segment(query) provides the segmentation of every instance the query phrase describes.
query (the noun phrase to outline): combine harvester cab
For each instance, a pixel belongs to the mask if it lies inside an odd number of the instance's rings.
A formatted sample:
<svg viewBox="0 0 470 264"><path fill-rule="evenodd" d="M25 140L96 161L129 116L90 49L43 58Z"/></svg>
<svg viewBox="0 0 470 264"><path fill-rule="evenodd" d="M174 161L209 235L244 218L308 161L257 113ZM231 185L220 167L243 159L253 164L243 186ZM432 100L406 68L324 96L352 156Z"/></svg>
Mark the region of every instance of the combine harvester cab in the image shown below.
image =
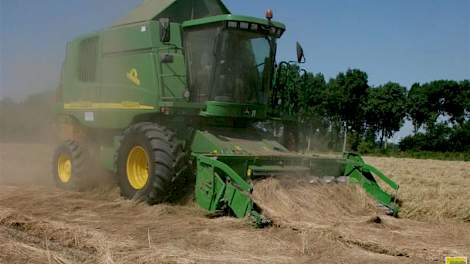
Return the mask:
<svg viewBox="0 0 470 264"><path fill-rule="evenodd" d="M274 101L269 97L279 91L273 90L277 41L286 30L283 24L272 20L272 11L268 10L265 19L232 15L220 0L146 0L140 6L109 28L79 37L68 44L56 106L62 143L55 152L52 167L54 179L59 187L72 190L81 189L91 182L88 169L98 164L115 174L123 197L140 200L153 204L171 201L180 192L194 185L197 203L210 212L228 212L239 218L251 216L259 227L269 223L252 199L253 183L258 179L287 175L314 176L327 181L346 181L357 184L394 215L399 211L392 195L382 190L378 181L396 191L399 187L375 168L367 164L357 155L347 154L342 158L330 158L302 155L288 151L284 146L255 131L255 124L270 119L268 102ZM300 63L304 54L298 45Z"/></svg>

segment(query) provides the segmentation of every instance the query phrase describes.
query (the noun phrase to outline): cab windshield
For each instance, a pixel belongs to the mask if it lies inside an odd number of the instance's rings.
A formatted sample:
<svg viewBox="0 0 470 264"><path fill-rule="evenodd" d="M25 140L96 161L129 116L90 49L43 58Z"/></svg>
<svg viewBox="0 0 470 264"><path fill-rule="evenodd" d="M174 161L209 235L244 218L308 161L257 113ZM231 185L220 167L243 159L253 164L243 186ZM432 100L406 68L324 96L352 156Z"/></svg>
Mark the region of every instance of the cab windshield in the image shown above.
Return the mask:
<svg viewBox="0 0 470 264"><path fill-rule="evenodd" d="M223 25L219 26L205 27L185 31L185 42L186 54L189 72L189 79L192 101L198 102L215 101L248 104L266 104L266 93L269 88L273 63L273 51L271 47L272 43L269 37L261 33L244 30L226 28Z"/></svg>

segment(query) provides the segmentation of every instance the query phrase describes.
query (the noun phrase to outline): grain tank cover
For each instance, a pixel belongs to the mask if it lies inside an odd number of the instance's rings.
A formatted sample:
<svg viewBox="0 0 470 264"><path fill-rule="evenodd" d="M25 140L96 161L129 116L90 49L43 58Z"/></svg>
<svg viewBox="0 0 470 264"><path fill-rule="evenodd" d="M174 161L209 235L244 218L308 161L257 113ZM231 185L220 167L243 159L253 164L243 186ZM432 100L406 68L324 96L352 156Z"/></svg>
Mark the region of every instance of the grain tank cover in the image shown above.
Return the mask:
<svg viewBox="0 0 470 264"><path fill-rule="evenodd" d="M189 20L218 15L230 14L229 10L226 7L220 0L144 0L144 2L126 16L122 18L113 24L113 27L144 22L161 18L169 18L173 22L181 23L187 20Z"/></svg>

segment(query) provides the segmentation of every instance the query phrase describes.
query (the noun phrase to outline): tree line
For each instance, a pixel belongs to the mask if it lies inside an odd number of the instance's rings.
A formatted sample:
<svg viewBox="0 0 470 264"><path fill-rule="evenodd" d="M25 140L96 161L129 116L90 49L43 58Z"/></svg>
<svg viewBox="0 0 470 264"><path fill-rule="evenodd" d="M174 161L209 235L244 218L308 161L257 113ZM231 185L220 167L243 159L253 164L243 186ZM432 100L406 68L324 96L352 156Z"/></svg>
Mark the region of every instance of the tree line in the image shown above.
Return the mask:
<svg viewBox="0 0 470 264"><path fill-rule="evenodd" d="M278 69L277 79L275 83L275 89L279 93L274 100L272 111L284 120L284 127L290 127L297 131L295 143L297 148L312 149L312 140L324 142L319 147L340 150L343 134L348 131L349 148L354 151L366 152L375 149L384 149L388 140L403 127L406 119L412 121L414 134L403 138L397 146L403 151L470 152L470 81L439 80L421 84L416 82L409 89L395 82L390 82L376 86L369 85L367 73L358 69L350 69L345 72L341 72L327 81L322 73L315 74L302 70L296 65L287 65Z"/></svg>

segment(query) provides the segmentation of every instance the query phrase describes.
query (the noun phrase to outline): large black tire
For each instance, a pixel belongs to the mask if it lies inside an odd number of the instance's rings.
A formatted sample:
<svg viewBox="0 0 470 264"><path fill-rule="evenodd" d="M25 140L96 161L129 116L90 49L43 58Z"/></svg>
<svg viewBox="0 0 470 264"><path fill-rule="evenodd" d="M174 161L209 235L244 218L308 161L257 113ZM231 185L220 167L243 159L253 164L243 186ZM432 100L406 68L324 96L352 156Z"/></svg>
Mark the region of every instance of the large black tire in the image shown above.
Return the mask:
<svg viewBox="0 0 470 264"><path fill-rule="evenodd" d="M79 191L85 189L88 183L86 179L88 175L87 174L89 167L89 157L87 152L76 142L69 140L67 140L57 147L53 156L52 167L52 174L57 187L67 190L74 190Z"/></svg>
<svg viewBox="0 0 470 264"><path fill-rule="evenodd" d="M184 149L183 143L177 139L174 132L164 127L154 123L145 122L136 124L131 126L124 132L116 160L118 183L120 187L122 195L127 198L141 201L145 201L150 204L156 204L166 202L172 202L178 199L181 190L185 189L186 179L189 167L188 160L188 156ZM145 185L137 188L131 182L128 173L128 165L131 152L136 149L142 149L146 152L147 166L147 178Z"/></svg>

